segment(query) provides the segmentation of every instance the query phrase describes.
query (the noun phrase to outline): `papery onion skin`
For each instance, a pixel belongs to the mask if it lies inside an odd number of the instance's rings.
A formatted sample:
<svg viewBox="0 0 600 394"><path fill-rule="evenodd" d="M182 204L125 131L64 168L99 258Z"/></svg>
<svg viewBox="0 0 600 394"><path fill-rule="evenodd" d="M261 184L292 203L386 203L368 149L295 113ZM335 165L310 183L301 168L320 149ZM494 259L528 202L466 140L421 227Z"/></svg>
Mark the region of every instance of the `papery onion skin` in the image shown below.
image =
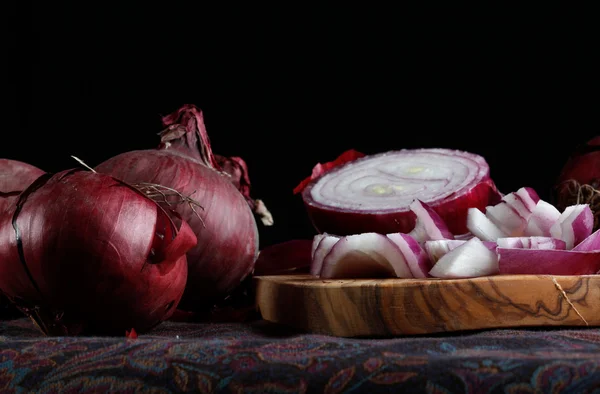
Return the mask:
<svg viewBox="0 0 600 394"><path fill-rule="evenodd" d="M253 270L259 250L259 237L257 225L252 211L244 196L233 184L229 175L221 170L211 150L201 110L192 105L186 105L162 119L167 128L161 135L161 143L157 149L139 150L122 153L107 160L95 167L96 171L112 175L129 183L149 182L172 188L200 203L201 207L194 212L189 204L179 204L173 208L191 225L198 239L197 245L188 252L188 284L180 305L183 310L203 311L222 300L236 288Z"/></svg>
<svg viewBox="0 0 600 394"><path fill-rule="evenodd" d="M367 207L361 210L341 208L334 208L316 201L312 195L312 191L318 183L323 181L324 176L341 171L366 160L376 160L381 157L397 154L436 154L463 157L476 163L481 174L469 188L459 191L441 200L427 200L415 195L430 206L437 212L447 225L449 230L455 235L467 233L466 220L468 208L474 207L484 210L487 205L497 204L502 197L489 173L489 167L482 157L471 153L440 148L393 151L385 152L356 159L333 168L326 173L312 180L302 191L302 197L311 222L318 232L325 232L341 235L347 235L368 232L388 233L399 232L408 233L414 228L416 219L415 215L409 208L408 203L403 206L378 211Z"/></svg>
<svg viewBox="0 0 600 394"><path fill-rule="evenodd" d="M11 215L5 215L0 222L0 289L48 335L122 335L133 328L139 333L145 332L168 318L175 310L183 293L187 277L187 266L185 254L196 242L196 237L183 220L178 231L168 215L154 202L132 187L112 177L87 171L69 170L54 174L44 174L22 193Z"/></svg>

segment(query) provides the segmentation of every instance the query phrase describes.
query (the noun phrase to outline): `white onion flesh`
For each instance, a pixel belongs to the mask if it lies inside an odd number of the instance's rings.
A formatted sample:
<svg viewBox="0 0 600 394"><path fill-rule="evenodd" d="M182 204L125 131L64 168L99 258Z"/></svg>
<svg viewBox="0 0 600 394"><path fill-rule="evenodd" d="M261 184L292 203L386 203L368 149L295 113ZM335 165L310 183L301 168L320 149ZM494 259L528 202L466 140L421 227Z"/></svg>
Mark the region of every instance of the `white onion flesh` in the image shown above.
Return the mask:
<svg viewBox="0 0 600 394"><path fill-rule="evenodd" d="M412 274L399 248L387 236L377 233L363 233L355 235L344 236L336 242L324 259L320 275L321 279L334 278L390 277L407 278L413 278Z"/></svg>

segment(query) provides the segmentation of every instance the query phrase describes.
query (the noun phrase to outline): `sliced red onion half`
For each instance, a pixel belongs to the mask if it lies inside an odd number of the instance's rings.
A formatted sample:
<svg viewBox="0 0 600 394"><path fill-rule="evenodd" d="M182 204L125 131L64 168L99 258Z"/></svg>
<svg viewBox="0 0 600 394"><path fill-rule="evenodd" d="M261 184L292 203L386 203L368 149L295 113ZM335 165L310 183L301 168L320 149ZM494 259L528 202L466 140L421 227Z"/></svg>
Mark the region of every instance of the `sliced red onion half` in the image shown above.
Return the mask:
<svg viewBox="0 0 600 394"><path fill-rule="evenodd" d="M344 278L379 278L383 277L412 278L412 273L405 260L400 249L385 235L371 232L345 236L339 239L324 258L320 275L321 279Z"/></svg>
<svg viewBox="0 0 600 394"><path fill-rule="evenodd" d="M442 219L453 234L467 233L466 220L468 209L474 207L481 209L498 202L501 196L490 176L489 166L483 157L469 152L438 148L426 149L406 149L365 156L335 167L310 182L302 191L302 197L313 225L320 232L345 235L373 232L384 234L397 232L408 233L414 229L416 218L409 206L416 199L428 204Z"/></svg>

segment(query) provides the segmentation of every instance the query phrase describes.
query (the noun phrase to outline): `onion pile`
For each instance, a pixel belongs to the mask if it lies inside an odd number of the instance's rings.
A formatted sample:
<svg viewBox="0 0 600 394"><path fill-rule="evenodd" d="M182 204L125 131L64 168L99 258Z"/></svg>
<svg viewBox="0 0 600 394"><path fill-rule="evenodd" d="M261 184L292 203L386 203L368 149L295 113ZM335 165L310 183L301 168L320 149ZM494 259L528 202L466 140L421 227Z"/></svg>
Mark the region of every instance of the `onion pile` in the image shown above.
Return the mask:
<svg viewBox="0 0 600 394"><path fill-rule="evenodd" d="M193 105L186 105L162 119L165 129L160 135L161 139L158 148L125 152L109 159L94 168L98 172L111 175L126 182L134 184L147 183L158 184L178 192L155 194L155 198L163 199L162 205L167 207L182 194L191 198L201 206L194 210L191 204L178 204L172 208L190 225L198 239L197 245L187 253L189 271L186 289L179 306L183 310L203 312L230 295L253 270L259 250L259 234L254 212L261 216L265 225L273 222L261 201L249 199L249 182L245 163L239 158L224 158L213 154L201 111Z"/></svg>
<svg viewBox="0 0 600 394"><path fill-rule="evenodd" d="M467 278L503 274L583 275L600 273L600 230L593 230L593 214L588 204L577 204L566 207L562 212L540 198L531 187L522 187L517 191L504 195L498 203L486 206L483 210L475 207L468 208L465 225L469 232L456 237L449 233L447 225L438 213L422 201L416 199L408 206L416 217L419 231L382 233L372 231L342 236L323 233L313 236L310 274L322 278L368 278L385 277L408 278Z"/></svg>
<svg viewBox="0 0 600 394"><path fill-rule="evenodd" d="M600 135L593 138L583 145L578 147L571 155L561 170L555 185L553 195L556 207L561 210L565 209L568 205L588 203L594 214L594 229L600 229Z"/></svg>
<svg viewBox="0 0 600 394"><path fill-rule="evenodd" d="M412 231L416 222L416 216L409 206L416 197L436 212L453 235L467 234L466 219L468 208L483 208L499 201L501 196L490 176L489 166L483 157L469 152L437 148L392 151L356 158L335 166L315 176L306 184L302 184L295 190L301 192L310 219L317 231L340 235L347 235L368 232L387 233Z"/></svg>
<svg viewBox="0 0 600 394"><path fill-rule="evenodd" d="M0 217L0 288L19 309L32 318L43 332L49 335L122 335L128 330L145 332L171 316L181 299L187 279L186 252L196 244L196 238L186 222L167 212L138 189L108 175L75 169L39 176Z"/></svg>

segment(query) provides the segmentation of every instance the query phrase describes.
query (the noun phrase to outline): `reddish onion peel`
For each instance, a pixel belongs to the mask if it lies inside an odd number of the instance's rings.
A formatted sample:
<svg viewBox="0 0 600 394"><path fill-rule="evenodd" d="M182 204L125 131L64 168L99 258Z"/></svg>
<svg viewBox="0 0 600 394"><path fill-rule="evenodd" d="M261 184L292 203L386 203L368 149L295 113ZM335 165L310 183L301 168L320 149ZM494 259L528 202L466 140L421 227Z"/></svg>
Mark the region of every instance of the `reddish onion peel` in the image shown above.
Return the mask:
<svg viewBox="0 0 600 394"><path fill-rule="evenodd" d="M410 203L417 198L430 206L444 221L453 234L467 233L466 220L468 209L474 207L484 211L486 206L496 204L502 197L490 176L489 166L483 157L468 152L438 148L383 152L355 159L335 167L314 179L302 190L302 197L310 218L317 231L340 235L356 234L366 232L390 233L397 232L409 233L415 226L415 215L409 208Z"/></svg>
<svg viewBox="0 0 600 394"><path fill-rule="evenodd" d="M360 152L353 149L351 149L344 152L340 155L334 160L329 162L321 163L317 163L313 168L311 175L303 180L303 181L294 188L293 193L296 194L301 193L311 182L327 172L332 169L346 163L365 156L365 154Z"/></svg>
<svg viewBox="0 0 600 394"><path fill-rule="evenodd" d="M138 190L110 176L81 170L69 170L54 174L44 174L20 195L11 215L5 215L0 221L0 289L48 335L120 335L133 328L139 333L147 331L169 317L177 307L183 293L187 276L186 252L196 244L196 237L185 221L172 219L164 210Z"/></svg>
<svg viewBox="0 0 600 394"><path fill-rule="evenodd" d="M212 152L201 110L191 105L186 105L163 119L166 128L161 134L161 143L157 149L139 150L122 153L103 162L95 168L98 172L109 174L132 184L143 182L158 184L174 189L196 201L204 208L195 213L187 203L173 207L192 228L198 239L198 244L187 253L189 267L188 284L180 305L181 309L198 311L210 308L229 294L252 272L258 253L258 229L254 215L244 195L237 189L232 180L242 182L238 185L250 186L244 180L246 176L234 177L222 170Z"/></svg>

